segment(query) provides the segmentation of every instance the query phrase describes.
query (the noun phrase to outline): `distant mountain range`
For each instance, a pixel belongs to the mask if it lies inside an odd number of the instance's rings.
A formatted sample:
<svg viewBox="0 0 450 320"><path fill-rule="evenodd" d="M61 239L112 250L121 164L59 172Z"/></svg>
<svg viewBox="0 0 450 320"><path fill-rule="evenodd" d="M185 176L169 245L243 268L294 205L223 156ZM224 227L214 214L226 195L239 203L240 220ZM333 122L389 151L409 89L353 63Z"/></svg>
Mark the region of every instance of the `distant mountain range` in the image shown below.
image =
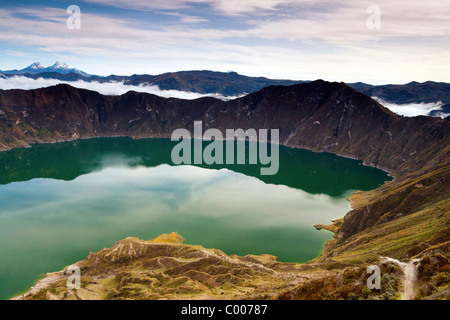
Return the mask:
<svg viewBox="0 0 450 320"><path fill-rule="evenodd" d="M162 90L174 90L204 94L209 94L218 93L224 96L239 96L258 91L263 88L272 85L283 85L287 86L306 82L308 81L278 80L270 79L263 77L250 77L239 74L235 72L217 72L205 70L201 71L185 71L155 75L135 75L129 76L111 75L106 77L95 75L90 75L75 68L72 68L63 63L57 62L52 67L46 67L38 62L36 62L26 68L21 70L0 71L0 77L7 78L19 75L34 79L42 78L45 79L57 79L63 81L80 81L105 83L110 82L122 82L126 85L153 85L157 86Z"/></svg>
<svg viewBox="0 0 450 320"><path fill-rule="evenodd" d="M45 73L55 73L64 75L67 74L77 74L83 77L91 77L88 73L82 71L75 68L70 67L66 64L58 61L51 66L46 66L40 63L41 62L36 62L25 68L20 70L14 69L15 70L0 71L3 75L29 75L27 74L33 75Z"/></svg>
<svg viewBox="0 0 450 320"><path fill-rule="evenodd" d="M217 72L205 70L201 71L184 71L168 73L157 75L135 75L129 76L111 75L106 77L89 74L60 62L48 67L36 62L24 69L18 70L0 71L0 78L7 78L19 75L29 78L36 79L40 78L47 79L55 79L68 82L80 81L105 83L114 82L121 82L129 86L148 85L158 86L162 90L174 90L204 94L220 94L224 96L240 96L258 91L272 85L282 85L287 86L310 82L303 80L279 80L262 77L252 77L241 75L235 72ZM407 104L425 104L442 102L442 107L438 110L430 110L429 115L433 116L450 114L450 83L428 81L423 83L413 82L402 85L372 85L360 82L348 84L353 88L371 97L379 97L379 102L383 101L387 103L402 105Z"/></svg>
<svg viewBox="0 0 450 320"><path fill-rule="evenodd" d="M371 97L377 97L389 103L401 104L422 103L433 103L441 101L443 105L441 108L441 112L449 114L450 112L450 84L448 83L428 81L423 83L416 82L412 82L402 85L388 85L374 86L361 83L349 84L355 89ZM430 115L435 115L437 111L431 111Z"/></svg>

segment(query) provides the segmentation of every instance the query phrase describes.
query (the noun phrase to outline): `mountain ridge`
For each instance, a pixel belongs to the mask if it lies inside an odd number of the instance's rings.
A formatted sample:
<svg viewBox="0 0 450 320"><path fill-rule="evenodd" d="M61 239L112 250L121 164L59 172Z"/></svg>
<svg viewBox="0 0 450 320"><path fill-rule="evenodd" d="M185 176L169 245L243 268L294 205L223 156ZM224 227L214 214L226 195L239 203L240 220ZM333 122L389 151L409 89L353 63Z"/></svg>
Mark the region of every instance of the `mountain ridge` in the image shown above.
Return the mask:
<svg viewBox="0 0 450 320"><path fill-rule="evenodd" d="M235 72L222 72L206 70L198 70L170 72L157 75L139 74L134 74L130 76L116 75L102 76L92 75L58 62L51 67L46 67L39 63L35 63L27 68L20 70L0 71L0 77L5 79L18 76L34 79L53 79L70 82L81 81L89 82L108 83L118 82L130 86L156 86L163 90L173 90L203 94L219 94L226 97L235 97L256 92L269 85L283 85L288 86L296 84L312 82L308 80L293 80L271 79L264 77L252 77L239 74ZM428 81L421 83L413 81L406 84L400 84L372 85L361 82L349 83L351 87L371 97L375 97L388 103L406 107L410 104L440 104L439 108L428 111L428 115L442 117L450 113L450 83ZM53 68L56 64L66 66L62 69Z"/></svg>
<svg viewBox="0 0 450 320"><path fill-rule="evenodd" d="M35 90L0 90L0 121L3 125L2 136L0 147L4 149L40 142L39 130L47 130L54 140L107 135L119 135L137 137L169 137L176 128L192 129L194 120L201 120L206 124L222 130L226 128L280 128L280 143L288 146L305 148L314 151L335 153L344 156L355 157L379 168L402 173L415 169L426 164L424 151L447 138L449 134L448 120L425 117L406 118L396 115L373 100L343 83L332 83L319 80L313 82L291 86L269 86L257 92L227 102L208 97L194 100L185 100L173 98L162 98L154 95L132 91L120 96L104 96L94 91L74 88L68 85L61 85ZM446 156L435 150L437 163ZM369 123L372 132L367 131L363 123ZM415 138L408 138L406 146L402 141L408 135ZM19 129L27 125L35 130ZM409 158L416 154L414 165ZM7 135L12 141L5 141ZM58 107L71 106L70 109Z"/></svg>

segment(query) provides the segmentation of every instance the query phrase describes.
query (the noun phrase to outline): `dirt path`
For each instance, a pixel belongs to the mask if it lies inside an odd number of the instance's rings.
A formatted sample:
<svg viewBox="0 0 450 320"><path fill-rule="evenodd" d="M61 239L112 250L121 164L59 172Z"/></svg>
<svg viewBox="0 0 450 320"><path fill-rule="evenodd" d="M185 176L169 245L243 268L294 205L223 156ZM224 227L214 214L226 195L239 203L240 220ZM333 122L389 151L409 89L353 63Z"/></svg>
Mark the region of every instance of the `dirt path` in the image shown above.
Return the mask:
<svg viewBox="0 0 450 320"><path fill-rule="evenodd" d="M408 262L402 262L398 260L391 258L387 257L383 257L383 261L389 261L397 264L402 270L404 274L403 286L403 290L401 294L401 300L410 300L414 299L415 295L415 287L417 280L417 266L420 259L415 259Z"/></svg>

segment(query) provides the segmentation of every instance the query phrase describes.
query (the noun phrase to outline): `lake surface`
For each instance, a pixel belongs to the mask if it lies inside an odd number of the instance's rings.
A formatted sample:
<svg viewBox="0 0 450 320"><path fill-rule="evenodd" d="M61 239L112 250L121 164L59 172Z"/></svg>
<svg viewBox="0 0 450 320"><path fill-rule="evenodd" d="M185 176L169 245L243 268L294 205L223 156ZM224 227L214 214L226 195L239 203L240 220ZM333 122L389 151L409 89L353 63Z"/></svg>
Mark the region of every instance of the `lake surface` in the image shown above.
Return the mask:
<svg viewBox="0 0 450 320"><path fill-rule="evenodd" d="M325 241L333 237L328 231L317 231L312 226L317 223L329 223L331 219L342 217L350 208L347 197L356 190L374 189L389 179L387 173L374 168L363 166L361 162L328 154L319 154L304 150L280 147L279 172L273 176L260 176L260 165L174 166L171 161L171 150L176 143L166 139L103 138L56 144L42 145L0 153L0 299L5 299L27 290L43 273L57 271L79 260L128 236L150 239L164 233L177 232L185 238L185 243L220 249L229 254L259 254L268 253L278 256L281 262L304 262L319 256Z"/></svg>

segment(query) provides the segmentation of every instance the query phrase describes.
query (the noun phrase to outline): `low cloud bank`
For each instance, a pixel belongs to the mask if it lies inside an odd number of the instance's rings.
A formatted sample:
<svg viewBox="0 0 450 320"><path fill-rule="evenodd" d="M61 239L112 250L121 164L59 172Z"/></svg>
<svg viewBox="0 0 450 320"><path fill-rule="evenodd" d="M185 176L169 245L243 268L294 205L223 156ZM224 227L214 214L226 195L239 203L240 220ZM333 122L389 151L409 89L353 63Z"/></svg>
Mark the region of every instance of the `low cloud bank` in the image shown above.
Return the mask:
<svg viewBox="0 0 450 320"><path fill-rule="evenodd" d="M374 96L372 98L385 107L397 114L409 117L424 115L430 115L430 112L435 111L432 116L445 118L450 114L442 112L441 113L443 104L442 101L431 103L420 103L400 104L396 104L388 102L380 98Z"/></svg>
<svg viewBox="0 0 450 320"><path fill-rule="evenodd" d="M171 97L176 98L191 100L204 97L212 97L223 100L231 100L239 97L237 96L224 96L218 93L206 94L173 90L161 90L157 85L126 85L122 82L112 82L104 83L80 81L65 81L54 79L45 79L41 78L35 79L29 78L22 76L16 76L9 78L0 78L0 89L8 90L9 89L22 89L27 90L34 89L62 84L68 84L74 87L96 91L104 95L121 95L129 91L145 92L167 98Z"/></svg>
<svg viewBox="0 0 450 320"><path fill-rule="evenodd" d="M0 74L0 89L8 90L11 89L21 89L28 90L52 86L64 83L77 88L86 89L96 91L104 95L121 95L129 91L143 92L152 94L167 98L177 98L189 100L205 97L213 97L225 101L234 99L241 96L224 96L218 93L204 94L173 90L161 90L157 85L126 85L122 82L109 82L105 83L80 81L65 81L54 79L45 79L41 78L35 79L29 78L22 76L16 76L9 78L2 78ZM433 111L433 116L445 118L450 115L442 110L443 103L441 101L432 103L421 103L397 104L388 102L374 95L373 99L395 113L401 115L409 117L424 115L429 115Z"/></svg>

